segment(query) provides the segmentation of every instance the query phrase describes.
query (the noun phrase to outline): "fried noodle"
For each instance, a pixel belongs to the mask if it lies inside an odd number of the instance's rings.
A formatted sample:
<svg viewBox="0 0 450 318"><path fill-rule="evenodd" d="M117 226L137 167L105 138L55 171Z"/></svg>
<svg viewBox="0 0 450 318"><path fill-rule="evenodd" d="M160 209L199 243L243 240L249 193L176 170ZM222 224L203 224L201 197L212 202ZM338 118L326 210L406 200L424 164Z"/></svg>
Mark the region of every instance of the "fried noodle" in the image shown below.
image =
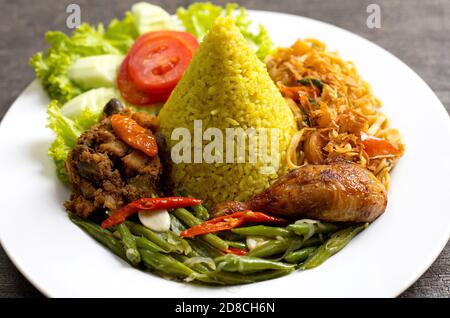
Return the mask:
<svg viewBox="0 0 450 318"><path fill-rule="evenodd" d="M399 132L395 129L390 127L388 118L380 111L381 103L379 99L374 96L368 83L361 79L353 63L341 59L337 53L328 51L323 43L314 39L299 40L289 48L279 48L265 61L270 75L285 98L296 119L298 130L292 138L288 149L287 162L289 168L294 169L306 164L321 164L338 159L348 160L359 164L372 171L379 180L388 188L389 182L389 173L398 159L403 155L404 147ZM375 150L368 151L368 145L363 142L364 135L389 144L395 152L381 151L378 156Z"/></svg>

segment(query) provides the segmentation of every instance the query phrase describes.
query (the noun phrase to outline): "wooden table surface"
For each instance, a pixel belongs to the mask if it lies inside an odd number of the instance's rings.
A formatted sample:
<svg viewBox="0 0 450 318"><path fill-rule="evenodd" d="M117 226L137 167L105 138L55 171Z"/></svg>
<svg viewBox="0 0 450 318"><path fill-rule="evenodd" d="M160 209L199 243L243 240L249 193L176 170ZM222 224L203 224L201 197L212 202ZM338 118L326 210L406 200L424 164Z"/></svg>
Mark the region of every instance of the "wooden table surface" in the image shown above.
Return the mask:
<svg viewBox="0 0 450 318"><path fill-rule="evenodd" d="M450 109L450 0L411 0L407 1L395 0L330 0L245 0L237 2L250 9L254 9L284 12L308 17L324 21L354 32L378 44L400 58L421 76L438 96L449 112ZM46 30L62 30L68 32L65 22L67 17L66 8L69 3L80 4L82 21L91 23L106 22L115 17L119 17L136 1L128 0L0 0L0 92L0 119L15 99L34 77L33 70L27 65L28 58L37 51L45 49L43 37ZM443 252L430 268L417 282L401 295L401 297L450 297L450 244L447 244ZM38 297L43 296L18 272L0 247L0 297ZM366 24L367 15L366 10L369 3L378 3L381 8L381 28L369 29ZM195 1L151 0L152 3L160 5L173 14L179 5L184 6ZM213 1L222 4L226 1Z"/></svg>

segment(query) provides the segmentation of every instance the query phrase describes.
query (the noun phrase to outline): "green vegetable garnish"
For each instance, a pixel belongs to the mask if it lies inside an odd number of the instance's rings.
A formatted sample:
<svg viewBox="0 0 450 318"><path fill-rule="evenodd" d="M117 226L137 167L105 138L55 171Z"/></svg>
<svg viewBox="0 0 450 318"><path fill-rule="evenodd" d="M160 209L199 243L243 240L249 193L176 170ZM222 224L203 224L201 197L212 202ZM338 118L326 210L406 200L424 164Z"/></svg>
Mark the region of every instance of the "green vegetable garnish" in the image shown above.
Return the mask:
<svg viewBox="0 0 450 318"><path fill-rule="evenodd" d="M80 134L98 122L101 112L94 112L88 108L84 109L77 117L75 121L65 116L61 113L59 103L54 100L49 104L47 112L48 116L48 121L47 126L55 132L56 138L51 145L48 151L48 155L54 160L56 167L58 176L63 183L68 183L68 178L64 163L70 150L74 147Z"/></svg>
<svg viewBox="0 0 450 318"><path fill-rule="evenodd" d="M306 77L297 81L299 84L313 86L317 88L322 92L323 87L324 85L322 81L316 78Z"/></svg>
<svg viewBox="0 0 450 318"><path fill-rule="evenodd" d="M254 50L257 56L262 60L273 50L273 45L267 31L264 26L260 25L257 33L252 33L250 30L251 21L248 16L246 9L234 3L228 3L225 8L208 3L195 3L186 8L179 8L177 12L177 18L181 21L187 32L191 33L201 40L212 26L217 17L222 16L227 16L232 17L234 22Z"/></svg>
<svg viewBox="0 0 450 318"><path fill-rule="evenodd" d="M50 47L46 53L39 52L30 59L30 63L34 68L37 76L41 81L44 88L47 92L52 100L57 100L59 103L63 104L85 91L68 78L68 68L80 57L108 54L122 55L126 53L138 35L133 16L131 13L127 12L123 20L113 20L106 30L101 23L97 27L84 23L74 31L70 38L62 32L50 31L46 33L45 38Z"/></svg>

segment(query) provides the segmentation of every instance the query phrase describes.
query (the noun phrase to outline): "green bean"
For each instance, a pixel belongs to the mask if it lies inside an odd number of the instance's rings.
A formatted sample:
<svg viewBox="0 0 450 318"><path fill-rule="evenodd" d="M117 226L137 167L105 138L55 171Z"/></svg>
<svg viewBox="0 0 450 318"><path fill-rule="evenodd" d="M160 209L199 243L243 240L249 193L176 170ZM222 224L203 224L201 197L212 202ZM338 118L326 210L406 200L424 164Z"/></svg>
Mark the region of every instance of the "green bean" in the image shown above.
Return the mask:
<svg viewBox="0 0 450 318"><path fill-rule="evenodd" d="M147 249L140 249L140 251L144 264L150 269L156 270L158 272L167 275L172 275L183 278L194 277L196 273L191 269L182 263L178 261L172 257L168 255L151 251Z"/></svg>
<svg viewBox="0 0 450 318"><path fill-rule="evenodd" d="M96 240L102 244L107 247L117 255L126 261L129 262L125 254L123 244L120 240L114 238L111 232L90 221L82 219L79 217L69 212L69 217L71 221L82 229L86 232Z"/></svg>
<svg viewBox="0 0 450 318"><path fill-rule="evenodd" d="M192 257L188 257L184 255L177 254L173 254L172 257L181 262L195 271L200 273L204 273L211 272L211 270L215 270L215 264L213 260L209 258L206 258L198 256ZM193 262L191 261L195 258L201 258L208 259L211 263ZM211 269L211 264L214 266ZM204 265L206 264L210 265L210 266Z"/></svg>
<svg viewBox="0 0 450 318"><path fill-rule="evenodd" d="M314 252L308 258L300 267L302 270L309 269L316 267L320 265L326 260L330 257L334 255L345 247L350 241L353 238L360 232L368 226L368 223L358 226L352 226L334 233L331 237Z"/></svg>
<svg viewBox="0 0 450 318"><path fill-rule="evenodd" d="M322 243L321 239L316 237L305 240L298 238L286 238L278 240L270 240L263 244L257 247L248 253L247 256L260 257L266 257L275 255L280 254L284 252L289 253L302 247L306 247L318 245ZM286 255L281 255L283 256L279 259L283 259Z"/></svg>
<svg viewBox="0 0 450 318"><path fill-rule="evenodd" d="M290 269L278 270L272 270L249 274L233 273L221 271L211 272L206 274L215 284L234 285L247 284L262 281L273 279L284 276L292 272L294 269L288 268Z"/></svg>
<svg viewBox="0 0 450 318"><path fill-rule="evenodd" d="M241 241L246 238L242 236L235 233L233 233L230 231L222 231L215 234L224 240L229 241Z"/></svg>
<svg viewBox="0 0 450 318"><path fill-rule="evenodd" d="M322 222L314 223L308 223L304 222L306 223L299 223L291 224L287 226L287 230L288 230L297 235L303 236L308 238L316 234L321 233L328 233L337 231L339 228L339 226L335 224Z"/></svg>
<svg viewBox="0 0 450 318"><path fill-rule="evenodd" d="M140 249L148 249L154 252L168 253L171 251L167 251L163 249L159 246L154 243L143 236L134 236L133 234L133 239L134 239L139 250ZM121 239L121 234L117 231L116 230L113 234L116 238Z"/></svg>
<svg viewBox="0 0 450 318"><path fill-rule="evenodd" d="M174 245L174 244L168 242L167 237L163 237L160 233L157 233L139 224L129 221L125 221L125 224L128 226L132 233L138 236L143 236L157 245L164 250L165 253L173 252L182 253L183 251L183 247Z"/></svg>
<svg viewBox="0 0 450 318"><path fill-rule="evenodd" d="M172 214L170 214L171 221L171 225L170 227L173 232L178 235L183 231L187 229L186 228L179 219Z"/></svg>
<svg viewBox="0 0 450 318"><path fill-rule="evenodd" d="M205 273L210 271L207 266L204 265L200 263L198 263L191 265L184 264L184 262L190 259L190 258L184 255L178 254L175 254L171 255L173 258L187 266L193 270L198 272L201 273Z"/></svg>
<svg viewBox="0 0 450 318"><path fill-rule="evenodd" d="M227 254L227 255L219 257L214 260L217 264L217 269L229 272L252 273L267 270L286 270L293 269L295 265L290 265L280 262L273 261L255 257L245 256L239 256L231 254Z"/></svg>
<svg viewBox="0 0 450 318"><path fill-rule="evenodd" d="M297 264L307 259L309 255L310 255L318 248L313 246L311 247L307 247L299 249L300 250L293 251L287 254L284 258L288 263L292 263Z"/></svg>
<svg viewBox="0 0 450 318"><path fill-rule="evenodd" d="M182 208L178 208L180 209L175 209L175 213L174 211L175 216L188 226L191 227L198 225L202 223L202 220L201 220L197 218L187 210ZM208 234L200 236L200 238L218 249L222 251L226 251L228 249L228 245L226 242L216 235L212 234Z"/></svg>
<svg viewBox="0 0 450 318"><path fill-rule="evenodd" d="M219 250L202 240L195 238L189 240L189 242L194 252L195 251L199 256L206 257L215 258L224 254Z"/></svg>
<svg viewBox="0 0 450 318"><path fill-rule="evenodd" d="M141 257L137 248L135 239L134 238L127 226L123 223L120 223L117 228L124 246L125 254L128 260L135 266L139 264L141 260Z"/></svg>
<svg viewBox="0 0 450 318"><path fill-rule="evenodd" d="M280 227L275 227L260 225L255 225L257 226L243 227L230 230L234 233L244 236L255 236L276 237L278 236L283 237L292 237L293 235L291 232L284 228Z"/></svg>
<svg viewBox="0 0 450 318"><path fill-rule="evenodd" d="M199 204L191 207L194 211L194 215L199 219L205 221L203 220L208 220L210 217L208 210L203 204ZM188 192L184 191L178 191L178 194L185 197L193 197Z"/></svg>
<svg viewBox="0 0 450 318"><path fill-rule="evenodd" d="M139 249L147 249L153 252L167 253L169 252L165 250L151 241L142 236L138 236L136 237L135 238L136 244Z"/></svg>
<svg viewBox="0 0 450 318"><path fill-rule="evenodd" d="M159 233L160 236L169 243L175 246L176 248L175 252L181 253L187 255L192 251L192 249L189 243L186 239L182 238L178 235L171 231L169 231L165 232Z"/></svg>
<svg viewBox="0 0 450 318"><path fill-rule="evenodd" d="M168 253L173 251L175 250L174 246L163 239L161 237L151 230L139 224L129 221L125 221L125 224L128 226L132 233L138 236L143 236L154 243L159 246L165 251Z"/></svg>
<svg viewBox="0 0 450 318"><path fill-rule="evenodd" d="M207 220L211 217L210 216L207 209L201 204L197 205L192 206L192 208L196 217L202 220Z"/></svg>
<svg viewBox="0 0 450 318"><path fill-rule="evenodd" d="M290 248L295 249L299 248L302 244L303 240L299 239L285 238L280 240L271 240L257 247L248 253L247 256L258 257L266 257L279 254L284 252Z"/></svg>
<svg viewBox="0 0 450 318"><path fill-rule="evenodd" d="M247 247L246 243L237 241L231 241L225 240L225 241L229 246L241 249L245 249Z"/></svg>

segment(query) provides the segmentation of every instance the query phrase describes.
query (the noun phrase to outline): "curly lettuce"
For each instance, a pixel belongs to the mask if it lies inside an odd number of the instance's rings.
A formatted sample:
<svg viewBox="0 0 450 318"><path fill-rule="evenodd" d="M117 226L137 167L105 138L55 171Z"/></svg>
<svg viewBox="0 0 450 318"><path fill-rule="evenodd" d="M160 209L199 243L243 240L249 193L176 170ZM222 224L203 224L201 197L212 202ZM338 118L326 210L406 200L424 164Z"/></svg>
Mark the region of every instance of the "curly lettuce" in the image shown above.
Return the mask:
<svg viewBox="0 0 450 318"><path fill-rule="evenodd" d="M200 40L204 37L212 26L216 18L220 16L228 16L233 18L234 22L254 50L257 56L262 60L273 51L273 44L265 27L260 25L257 33L250 32L250 27L252 23L245 8L241 7L234 3L228 3L225 8L208 3L195 3L186 8L179 8L177 11L177 18L181 21L187 32L188 32L194 35Z"/></svg>
<svg viewBox="0 0 450 318"><path fill-rule="evenodd" d="M56 100L60 103L63 104L85 91L69 79L67 74L68 69L77 58L105 54L125 54L133 43L138 34L133 15L127 11L124 20L113 20L105 30L102 23L95 27L85 23L75 30L70 38L62 32L52 31L46 32L45 39L50 46L46 53L39 52L30 58L30 63L34 68L37 76L41 81L44 88L47 92L52 100Z"/></svg>
<svg viewBox="0 0 450 318"><path fill-rule="evenodd" d="M102 112L93 112L90 108L86 108L73 120L65 116L61 112L58 101L54 100L48 105L47 114L47 127L53 130L56 136L48 151L48 155L54 160L58 177L63 183L68 183L69 179L65 167L65 161L70 150L73 149L76 144L78 138L81 134L83 132L98 122Z"/></svg>

